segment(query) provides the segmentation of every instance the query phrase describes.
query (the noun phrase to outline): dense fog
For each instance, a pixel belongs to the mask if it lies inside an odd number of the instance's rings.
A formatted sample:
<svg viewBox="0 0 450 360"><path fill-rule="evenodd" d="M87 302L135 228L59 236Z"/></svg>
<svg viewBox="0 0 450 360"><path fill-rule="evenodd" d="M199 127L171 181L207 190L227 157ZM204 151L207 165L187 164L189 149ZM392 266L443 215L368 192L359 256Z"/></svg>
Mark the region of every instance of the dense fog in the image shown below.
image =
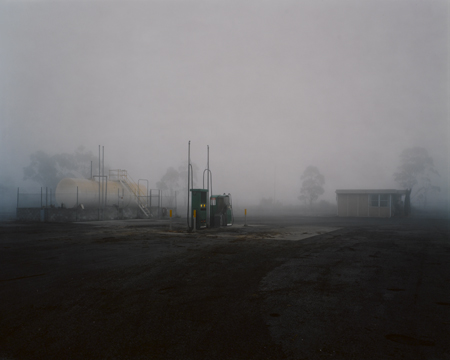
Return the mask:
<svg viewBox="0 0 450 360"><path fill-rule="evenodd" d="M210 165L215 193L232 193L236 205L243 207L271 199L286 205L300 205L301 176L309 166L317 168L324 177L324 192L318 198L334 203L336 189L401 189L394 176L400 164L402 151L409 148L425 148L435 167L430 181L441 190L430 193L429 206L448 207L449 191L449 70L449 10L447 1L315 1L209 1L203 0L154 1L43 1L0 1L0 162L3 199L18 187L36 189L44 186L23 173L38 151L49 158L63 154L90 153L98 172L98 145L104 146L106 166L113 169L126 169L134 178L148 179L154 189L170 167L183 173L187 163L188 141L191 141L191 158L199 172L197 186L202 187L201 175L206 165L206 148L210 146ZM86 174L91 164L87 157L83 166Z"/></svg>

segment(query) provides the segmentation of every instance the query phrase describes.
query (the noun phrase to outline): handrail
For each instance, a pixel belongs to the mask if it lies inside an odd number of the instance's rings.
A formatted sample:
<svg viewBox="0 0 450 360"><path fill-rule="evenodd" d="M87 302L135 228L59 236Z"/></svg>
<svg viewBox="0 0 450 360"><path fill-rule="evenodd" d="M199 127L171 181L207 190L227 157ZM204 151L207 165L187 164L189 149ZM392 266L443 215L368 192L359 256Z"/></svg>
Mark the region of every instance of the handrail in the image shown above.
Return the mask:
<svg viewBox="0 0 450 360"><path fill-rule="evenodd" d="M135 197L137 203L144 213L148 216L145 210L146 204L141 201L140 197L146 197L144 190L141 189L138 182L137 184L127 172L127 170L119 169L110 169L109 174L110 180L118 181L130 191Z"/></svg>

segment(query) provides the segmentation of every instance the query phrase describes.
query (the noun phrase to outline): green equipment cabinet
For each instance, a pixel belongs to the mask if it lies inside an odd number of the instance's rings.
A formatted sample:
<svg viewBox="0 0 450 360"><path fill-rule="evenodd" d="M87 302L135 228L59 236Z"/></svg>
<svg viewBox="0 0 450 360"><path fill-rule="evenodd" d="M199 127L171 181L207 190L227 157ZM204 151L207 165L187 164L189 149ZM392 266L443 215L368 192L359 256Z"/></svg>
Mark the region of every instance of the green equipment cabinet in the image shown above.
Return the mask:
<svg viewBox="0 0 450 360"><path fill-rule="evenodd" d="M210 227L231 226L233 223L233 215L231 195L222 194L224 195L212 195L210 199Z"/></svg>
<svg viewBox="0 0 450 360"><path fill-rule="evenodd" d="M198 229L202 228L206 228L207 210L206 212L207 207L208 189L191 189L191 200L192 198L191 207L191 216L194 222L196 220L196 228ZM194 219L194 209L196 212L196 216Z"/></svg>

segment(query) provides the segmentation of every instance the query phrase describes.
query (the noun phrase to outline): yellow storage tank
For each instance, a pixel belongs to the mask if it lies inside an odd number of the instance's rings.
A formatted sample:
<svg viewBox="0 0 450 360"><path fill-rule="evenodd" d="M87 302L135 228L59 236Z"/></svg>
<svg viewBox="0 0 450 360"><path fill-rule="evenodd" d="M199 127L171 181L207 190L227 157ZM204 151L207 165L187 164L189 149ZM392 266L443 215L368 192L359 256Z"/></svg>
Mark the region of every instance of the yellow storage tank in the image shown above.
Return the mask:
<svg viewBox="0 0 450 360"><path fill-rule="evenodd" d="M63 178L58 184L55 191L56 202L67 208L77 207L77 186L78 188L78 205L82 204L86 208L98 208L99 204L99 182L97 181L87 179L67 178ZM112 206L117 205L122 208L127 207L137 207L136 196L118 181L108 181L103 183L103 194L106 194L106 206ZM145 195L147 194L147 190L145 186L139 185L140 194ZM135 192L137 190L137 186L133 184L129 184ZM146 198L140 198L141 203L146 203ZM102 192L100 184L100 194Z"/></svg>

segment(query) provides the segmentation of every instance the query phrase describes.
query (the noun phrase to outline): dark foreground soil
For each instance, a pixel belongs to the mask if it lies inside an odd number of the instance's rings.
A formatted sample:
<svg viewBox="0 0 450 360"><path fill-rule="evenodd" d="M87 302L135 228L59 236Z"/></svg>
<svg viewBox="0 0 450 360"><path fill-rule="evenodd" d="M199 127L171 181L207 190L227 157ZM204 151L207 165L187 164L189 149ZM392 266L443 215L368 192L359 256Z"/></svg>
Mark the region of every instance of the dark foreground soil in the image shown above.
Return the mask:
<svg viewBox="0 0 450 360"><path fill-rule="evenodd" d="M173 232L168 230L168 223L163 221L135 221L64 224L36 224L2 223L0 227L0 359L331 359L450 359L450 242L448 222L444 220L420 219L373 219L291 218L287 219L252 219L248 228L238 224L230 228L186 233L184 223L175 224ZM303 238L308 232L319 236Z"/></svg>

